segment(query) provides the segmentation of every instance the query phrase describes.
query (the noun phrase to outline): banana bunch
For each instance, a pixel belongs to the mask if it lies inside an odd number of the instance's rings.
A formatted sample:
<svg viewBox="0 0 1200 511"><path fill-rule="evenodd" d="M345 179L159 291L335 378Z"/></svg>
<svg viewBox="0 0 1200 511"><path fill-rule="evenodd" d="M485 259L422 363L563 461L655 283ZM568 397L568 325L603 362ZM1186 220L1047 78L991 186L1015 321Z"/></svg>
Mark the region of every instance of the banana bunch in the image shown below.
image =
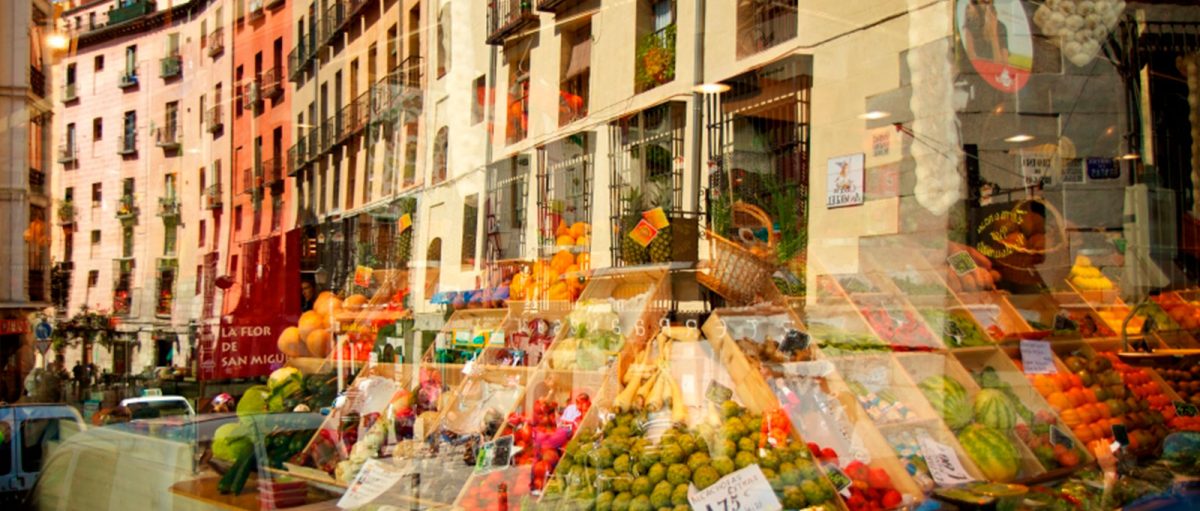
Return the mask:
<svg viewBox="0 0 1200 511"><path fill-rule="evenodd" d="M672 345L676 342L697 342L700 334L697 328L677 327L666 327L657 334L639 354L622 378L623 389L614 400L615 407L622 411L639 410L657 411L669 405L672 413L672 422L685 423L688 415L679 383L671 376L669 364Z"/></svg>
<svg viewBox="0 0 1200 511"><path fill-rule="evenodd" d="M1078 255L1075 260L1067 279L1078 289L1084 291L1099 291L1112 290L1114 287L1112 281L1102 274L1100 269L1093 265L1092 261L1086 256L1082 255Z"/></svg>

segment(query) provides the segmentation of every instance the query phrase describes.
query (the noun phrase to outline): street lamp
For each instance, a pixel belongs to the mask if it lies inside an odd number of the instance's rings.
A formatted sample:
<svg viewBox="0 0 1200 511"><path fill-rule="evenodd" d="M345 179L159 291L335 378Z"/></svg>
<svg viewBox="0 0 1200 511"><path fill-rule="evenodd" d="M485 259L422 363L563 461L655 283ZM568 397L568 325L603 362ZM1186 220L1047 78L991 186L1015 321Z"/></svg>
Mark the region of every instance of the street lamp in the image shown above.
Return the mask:
<svg viewBox="0 0 1200 511"><path fill-rule="evenodd" d="M53 32L46 36L46 43L52 50L64 50L69 48L70 42L67 36L60 32Z"/></svg>

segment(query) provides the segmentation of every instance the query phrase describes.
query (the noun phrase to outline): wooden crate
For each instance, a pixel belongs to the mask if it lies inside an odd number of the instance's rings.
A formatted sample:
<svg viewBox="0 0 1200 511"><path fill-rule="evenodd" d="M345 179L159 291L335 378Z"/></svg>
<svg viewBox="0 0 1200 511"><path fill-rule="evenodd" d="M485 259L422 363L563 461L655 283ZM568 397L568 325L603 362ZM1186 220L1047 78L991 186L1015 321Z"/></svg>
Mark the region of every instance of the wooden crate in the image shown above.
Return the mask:
<svg viewBox="0 0 1200 511"><path fill-rule="evenodd" d="M738 340L747 340L761 346L769 340L774 341L775 350L782 346L783 337L790 329L803 333L805 329L801 321L790 308L781 306L765 305L763 306L719 309L712 312L702 329L705 336L713 347L714 352L723 353L726 344L736 345ZM738 369L747 372L760 372L767 377L779 375L778 364L768 362L757 364L750 361L748 354L744 353L750 366ZM815 357L815 343L810 342L804 349L796 351L789 361L801 361L810 360Z"/></svg>
<svg viewBox="0 0 1200 511"><path fill-rule="evenodd" d="M878 426L889 424L896 424L900 425L919 421L940 420L940 418L920 393L913 381L890 352L880 354L862 355L828 358L846 383L847 388L863 407L865 413L869 415L872 409L869 405L874 402L876 394L885 391L895 396L897 402L908 411L907 415L890 419L872 416L872 421ZM864 396L850 389L850 384L856 384L864 387L869 394Z"/></svg>
<svg viewBox="0 0 1200 511"><path fill-rule="evenodd" d="M978 324L986 330L994 325L1005 334L999 338L991 334L994 341L1001 342L1018 340L1023 337L1027 337L1033 330L1026 320L1018 313L1009 300L1006 294L998 292L978 292L974 293L965 293L957 295L959 299L975 319Z"/></svg>
<svg viewBox="0 0 1200 511"><path fill-rule="evenodd" d="M965 388L968 396L968 402L973 402L980 389L970 374L958 361L954 356L937 353L905 353L896 355L897 361L907 372L913 381L918 383L930 377L939 376L946 376L956 381ZM1018 440L1013 432L1009 431L1007 435L1013 442L1021 459L1021 464L1018 474L1018 480L1031 480L1046 473L1046 469L1024 443Z"/></svg>
<svg viewBox="0 0 1200 511"><path fill-rule="evenodd" d="M479 359L479 363L490 366L510 366L503 361L518 335L526 330L526 325L532 320L545 320L553 330L552 337L557 338L565 323L566 316L569 312L569 307L549 309L529 308L526 302L509 302L509 312L499 327L504 333L505 347L485 347ZM526 358L523 366L532 367L540 365L541 360L549 350L549 344L542 353L537 355L537 362Z"/></svg>
<svg viewBox="0 0 1200 511"><path fill-rule="evenodd" d="M500 309L463 309L454 312L438 333L442 340L431 344L423 355L421 360L422 364L438 364L436 354L439 342L444 342L451 348L454 344L454 336L456 331L494 330L501 328L510 310L506 308ZM484 346L480 347L480 352L487 344L485 340ZM447 364L453 367L460 364Z"/></svg>
<svg viewBox="0 0 1200 511"><path fill-rule="evenodd" d="M864 320L881 340L898 349L941 350L947 348L940 336L935 336L924 319L901 294L873 293L871 294L851 294L850 299L857 307ZM910 324L914 327L912 339L901 339L889 336L882 328L888 319L898 325ZM887 317L881 319L877 317L882 314ZM874 322L871 316L876 316Z"/></svg>
<svg viewBox="0 0 1200 511"><path fill-rule="evenodd" d="M480 434L482 423L470 421L468 417L484 408L493 408L504 418L519 405L520 398L531 371L528 367L480 367L477 371L465 377L461 384L457 385L447 401L439 409L438 416L434 428L446 427L458 434ZM489 397L485 390L490 386L510 387L512 394L511 402L503 403L484 402ZM481 392L485 394L481 396L475 394Z"/></svg>

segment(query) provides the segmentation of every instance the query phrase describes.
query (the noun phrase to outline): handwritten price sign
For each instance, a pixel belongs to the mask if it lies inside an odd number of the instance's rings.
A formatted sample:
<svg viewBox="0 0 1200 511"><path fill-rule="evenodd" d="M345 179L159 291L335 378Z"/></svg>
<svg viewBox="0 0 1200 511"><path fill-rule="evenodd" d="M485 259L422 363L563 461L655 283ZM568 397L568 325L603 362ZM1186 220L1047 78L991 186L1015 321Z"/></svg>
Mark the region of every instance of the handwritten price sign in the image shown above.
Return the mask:
<svg viewBox="0 0 1200 511"><path fill-rule="evenodd" d="M773 511L783 509L781 504L758 465L751 465L731 473L704 490L696 490L694 486L689 485L688 500L693 509L704 511Z"/></svg>
<svg viewBox="0 0 1200 511"><path fill-rule="evenodd" d="M930 474L939 486L952 486L972 481L973 479L966 471L962 465L955 451L948 446L926 436L918 438L919 447L929 469Z"/></svg>

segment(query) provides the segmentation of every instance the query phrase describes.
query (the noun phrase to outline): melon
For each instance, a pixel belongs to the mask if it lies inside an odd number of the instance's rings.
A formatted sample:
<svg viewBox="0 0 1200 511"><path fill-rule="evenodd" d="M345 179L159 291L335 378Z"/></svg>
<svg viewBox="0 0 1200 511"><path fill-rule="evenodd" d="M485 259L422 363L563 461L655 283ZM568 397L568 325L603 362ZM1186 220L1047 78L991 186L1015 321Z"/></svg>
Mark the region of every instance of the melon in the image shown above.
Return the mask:
<svg viewBox="0 0 1200 511"><path fill-rule="evenodd" d="M976 465L987 479L997 482L1010 482L1017 477L1020 467L1020 457L1012 439L999 430L980 424L972 424L961 432L958 437L960 443L966 453Z"/></svg>
<svg viewBox="0 0 1200 511"><path fill-rule="evenodd" d="M923 380L918 386L936 412L940 415L951 429L957 430L971 424L973 417L973 412L964 387L959 382L944 376L932 376Z"/></svg>
<svg viewBox="0 0 1200 511"><path fill-rule="evenodd" d="M977 423L1002 431L1008 431L1015 427L1017 418L1016 409L1013 403L1002 391L994 389L983 389L976 396L973 407L974 417Z"/></svg>

